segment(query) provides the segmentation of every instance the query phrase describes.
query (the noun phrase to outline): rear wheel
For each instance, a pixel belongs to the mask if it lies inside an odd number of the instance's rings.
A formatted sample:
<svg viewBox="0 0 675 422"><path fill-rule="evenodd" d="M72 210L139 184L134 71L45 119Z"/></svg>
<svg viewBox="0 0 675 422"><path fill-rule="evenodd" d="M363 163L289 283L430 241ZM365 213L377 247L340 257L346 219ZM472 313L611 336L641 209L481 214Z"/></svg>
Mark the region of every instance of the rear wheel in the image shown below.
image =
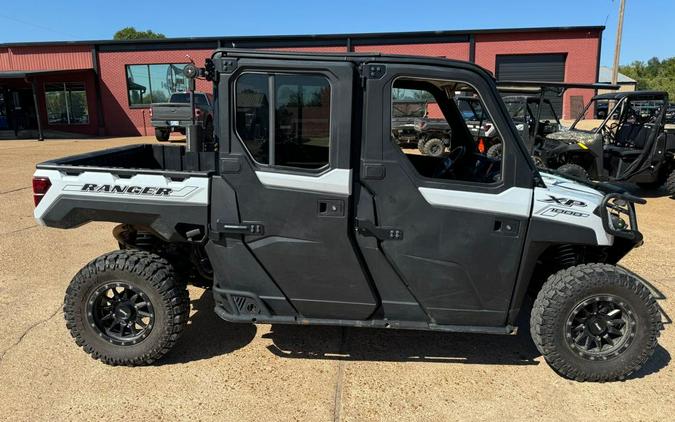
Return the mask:
<svg viewBox="0 0 675 422"><path fill-rule="evenodd" d="M170 135L170 131L168 129L162 128L155 128L155 136L157 140L161 142L165 142L169 140Z"/></svg>
<svg viewBox="0 0 675 422"><path fill-rule="evenodd" d="M574 178L585 180L589 180L590 178L586 170L581 166L577 164L572 163L568 163L558 167L557 171L565 175L568 175Z"/></svg>
<svg viewBox="0 0 675 422"><path fill-rule="evenodd" d="M428 140L425 144L423 153L430 156L437 157L441 156L445 151L445 144L442 139L438 138L433 138Z"/></svg>
<svg viewBox="0 0 675 422"><path fill-rule="evenodd" d="M126 365L130 366L150 364L161 357L173 347L183 330L189 313L189 300L187 290L175 280L173 268L161 257L144 251L134 250L124 250L106 254L89 263L72 280L67 290L64 303L64 313L66 324L77 344L93 357L111 365Z"/></svg>
<svg viewBox="0 0 675 422"><path fill-rule="evenodd" d="M551 276L542 287L534 303L531 319L531 335L536 346L552 368L565 377L581 381L608 381L621 380L640 369L653 353L657 343L657 337L662 326L660 312L649 290L633 276L624 270L608 264L584 264L559 271Z"/></svg>
<svg viewBox="0 0 675 422"><path fill-rule="evenodd" d="M425 145L427 141L427 140L423 135L418 141L417 147L420 152L420 153L424 154L425 152Z"/></svg>

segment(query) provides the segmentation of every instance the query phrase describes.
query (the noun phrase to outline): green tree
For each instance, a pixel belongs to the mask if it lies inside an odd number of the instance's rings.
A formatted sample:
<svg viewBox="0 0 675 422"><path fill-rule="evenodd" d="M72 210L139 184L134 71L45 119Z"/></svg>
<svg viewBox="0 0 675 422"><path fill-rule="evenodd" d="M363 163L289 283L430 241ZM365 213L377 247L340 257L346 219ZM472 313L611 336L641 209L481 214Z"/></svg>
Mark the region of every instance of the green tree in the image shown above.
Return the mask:
<svg viewBox="0 0 675 422"><path fill-rule="evenodd" d="M151 30L141 31L136 30L134 27L126 27L114 33L113 39L118 40L130 40L153 39L162 39L167 37L164 34L156 33Z"/></svg>
<svg viewBox="0 0 675 422"><path fill-rule="evenodd" d="M618 67L620 72L636 80L638 89L643 90L656 90L668 92L670 101L675 101L675 57L662 60L654 57L645 62L639 61L635 61L628 65Z"/></svg>

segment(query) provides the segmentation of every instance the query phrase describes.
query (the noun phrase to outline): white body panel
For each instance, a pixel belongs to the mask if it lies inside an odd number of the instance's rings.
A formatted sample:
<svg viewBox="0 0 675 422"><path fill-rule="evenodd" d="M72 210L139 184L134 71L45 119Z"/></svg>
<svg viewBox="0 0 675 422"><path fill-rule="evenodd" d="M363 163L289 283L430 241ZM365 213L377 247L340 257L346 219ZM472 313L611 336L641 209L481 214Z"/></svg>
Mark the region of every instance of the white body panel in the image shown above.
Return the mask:
<svg viewBox="0 0 675 422"><path fill-rule="evenodd" d="M318 176L310 175L302 175L263 171L256 171L255 173L261 183L267 187L282 188L343 195L351 195L352 179L352 171L347 169L333 169Z"/></svg>
<svg viewBox="0 0 675 422"><path fill-rule="evenodd" d="M492 194L432 188L420 187L419 190L426 201L431 205L446 208L453 208L473 210L481 212L485 212L503 214L524 217L529 217L532 204L532 189L512 187L498 194Z"/></svg>
<svg viewBox="0 0 675 422"><path fill-rule="evenodd" d="M594 210L601 204L604 194L594 189L559 176L541 172L546 188L535 188L532 215L534 219L550 220L583 227L591 229L595 232L598 245L613 245L613 236L605 231L600 216L594 214Z"/></svg>
<svg viewBox="0 0 675 422"><path fill-rule="evenodd" d="M33 176L50 178L51 186L34 211L34 216L40 224L44 225L43 216L62 196L67 195L71 198L79 198L86 199L101 198L114 199L123 196L125 200L137 200L147 202L155 202L159 205L169 203L175 204L208 205L209 195L209 178L203 177L190 177L181 181L173 181L169 178L161 175L138 174L128 178L122 178L107 172L86 171L77 175L68 175L56 170L37 169ZM112 187L117 185L118 189L133 187L132 192L106 192L106 186ZM96 185L95 191L84 190L86 185ZM157 194L159 189L164 189L165 194Z"/></svg>

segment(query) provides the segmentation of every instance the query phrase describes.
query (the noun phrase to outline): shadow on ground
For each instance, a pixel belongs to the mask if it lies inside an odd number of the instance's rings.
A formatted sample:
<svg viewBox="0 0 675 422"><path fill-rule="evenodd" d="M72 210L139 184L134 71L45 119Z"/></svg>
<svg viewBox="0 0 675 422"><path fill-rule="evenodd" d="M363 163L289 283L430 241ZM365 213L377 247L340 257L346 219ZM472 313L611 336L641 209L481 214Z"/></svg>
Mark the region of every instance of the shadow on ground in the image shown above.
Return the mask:
<svg viewBox="0 0 675 422"><path fill-rule="evenodd" d="M519 333L513 336L498 335L358 328L323 326L272 325L271 331L262 337L271 340L268 350L278 357L296 359L319 359L357 361L422 362L439 362L471 364L520 365L536 365L541 362L534 360L540 356L529 335L529 316L521 316L518 321ZM201 297L192 301L193 314L178 344L165 358L159 361L156 365L168 365L196 361L230 353L246 346L256 337L256 326L251 324L236 324L223 321L213 311L214 304L211 292L206 292ZM667 366L671 359L669 352L659 345L652 357L641 370L632 375L629 379L641 378L657 372Z"/></svg>
<svg viewBox="0 0 675 422"><path fill-rule="evenodd" d="M254 339L256 332L256 326L251 324L235 324L224 321L215 314L213 296L210 291L206 291L198 298L191 301L191 307L194 312L189 321L179 341L168 355L158 361L156 365L169 365L196 361L230 353L248 345Z"/></svg>

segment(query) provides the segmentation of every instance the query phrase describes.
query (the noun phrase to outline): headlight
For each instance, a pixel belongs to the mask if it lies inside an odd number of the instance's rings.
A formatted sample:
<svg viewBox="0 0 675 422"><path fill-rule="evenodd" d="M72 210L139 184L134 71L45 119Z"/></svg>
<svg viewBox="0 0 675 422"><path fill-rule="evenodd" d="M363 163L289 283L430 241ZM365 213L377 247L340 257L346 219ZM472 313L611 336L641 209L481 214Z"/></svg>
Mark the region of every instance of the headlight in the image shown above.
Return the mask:
<svg viewBox="0 0 675 422"><path fill-rule="evenodd" d="M623 230L627 228L628 226L625 220L622 219L619 215L611 213L610 216L610 222L614 230Z"/></svg>

